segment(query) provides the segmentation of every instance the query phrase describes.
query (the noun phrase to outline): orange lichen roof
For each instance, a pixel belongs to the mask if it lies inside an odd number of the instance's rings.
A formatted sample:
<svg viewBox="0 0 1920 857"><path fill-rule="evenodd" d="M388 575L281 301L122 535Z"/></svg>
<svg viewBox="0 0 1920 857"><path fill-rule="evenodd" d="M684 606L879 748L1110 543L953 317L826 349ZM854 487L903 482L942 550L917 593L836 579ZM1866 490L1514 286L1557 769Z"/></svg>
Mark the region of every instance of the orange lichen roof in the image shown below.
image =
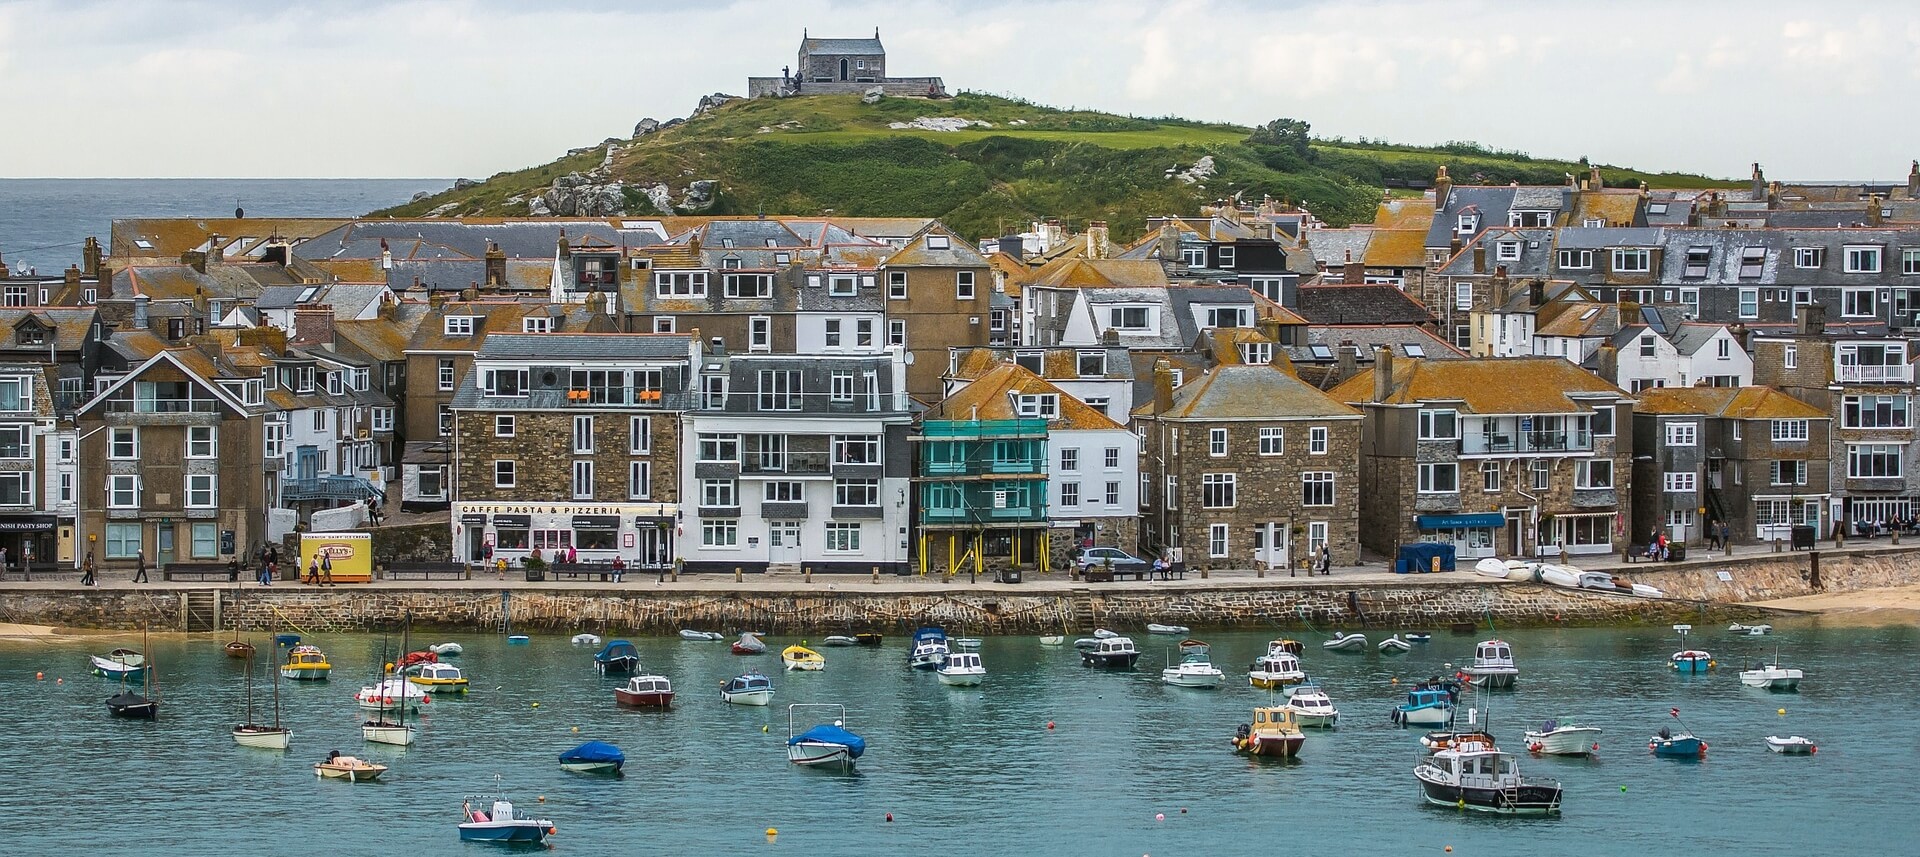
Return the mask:
<svg viewBox="0 0 1920 857"><path fill-rule="evenodd" d="M1535 336L1569 337L1610 336L1619 329L1618 304L1577 301L1567 302L1555 312L1550 320L1535 331Z"/></svg>
<svg viewBox="0 0 1920 857"><path fill-rule="evenodd" d="M1425 244L1427 228L1420 229L1376 229L1363 255L1363 265L1381 267L1425 267Z"/></svg>
<svg viewBox="0 0 1920 857"><path fill-rule="evenodd" d="M108 251L114 258L158 258L173 259L206 243L211 235L222 235L222 246L239 237L301 239L313 237L350 224L352 220L344 218L136 218L113 221ZM147 241L151 248L137 246L135 241Z"/></svg>
<svg viewBox="0 0 1920 857"><path fill-rule="evenodd" d="M890 267L912 266L933 267L980 267L988 265L987 261L972 244L935 221L919 232L910 237L900 249L884 258L883 265ZM946 238L945 247L937 248L930 246L929 236L941 236Z"/></svg>
<svg viewBox="0 0 1920 857"><path fill-rule="evenodd" d="M1173 419L1213 420L1218 419L1275 419L1356 417L1360 412L1310 385L1282 367L1270 364L1242 365L1227 364L1215 367L1175 390L1172 407L1158 417ZM1152 405L1147 404L1144 411L1151 415Z"/></svg>
<svg viewBox="0 0 1920 857"><path fill-rule="evenodd" d="M1469 413L1496 415L1571 413L1582 410L1567 394L1572 393L1612 394L1626 399L1626 392L1560 357L1518 357L1433 360L1396 360L1392 368L1392 383L1386 404L1409 405L1438 401L1463 403ZM1335 387L1330 394L1342 402L1372 402L1375 374L1380 370L1377 364Z"/></svg>
<svg viewBox="0 0 1920 857"><path fill-rule="evenodd" d="M341 282L356 283L373 283L384 284L388 282L387 272L381 265L381 261L377 259L341 259L337 260L319 259L310 261L314 266Z"/></svg>
<svg viewBox="0 0 1920 857"><path fill-rule="evenodd" d="M1647 389L1636 397L1635 413L1670 414L1693 414L1739 419L1820 419L1829 417L1828 413L1772 388L1761 386L1749 386L1737 388L1715 387L1661 388Z"/></svg>
<svg viewBox="0 0 1920 857"><path fill-rule="evenodd" d="M1048 422L1051 429L1124 430L1120 424L1028 370L1013 364L1000 364L945 399L925 416L930 419L1006 420L1019 418L1013 399L1015 395L1052 394L1058 396L1058 417Z"/></svg>
<svg viewBox="0 0 1920 857"><path fill-rule="evenodd" d="M1377 207L1373 226L1382 230L1417 230L1423 239L1431 227L1436 208L1434 200L1426 197L1414 198L1395 198L1383 200Z"/></svg>
<svg viewBox="0 0 1920 857"><path fill-rule="evenodd" d="M948 377L977 379L1000 365L1004 365L1006 361L994 350L982 348L975 348L964 351L952 371L948 373Z"/></svg>
<svg viewBox="0 0 1920 857"><path fill-rule="evenodd" d="M1159 262L1147 260L1093 260L1077 257L1072 257L1048 263L1034 272L1026 285L1081 288L1122 287L1163 287L1169 285L1165 269Z"/></svg>
<svg viewBox="0 0 1920 857"><path fill-rule="evenodd" d="M1570 225L1583 223L1590 219L1598 219L1610 226L1628 226L1634 223L1641 201L1639 191L1630 189L1604 189L1597 192L1591 190L1573 194L1574 198L1566 216L1565 223Z"/></svg>
<svg viewBox="0 0 1920 857"><path fill-rule="evenodd" d="M704 267L700 252L689 244L663 244L631 250L632 254L649 258L654 269L694 269Z"/></svg>

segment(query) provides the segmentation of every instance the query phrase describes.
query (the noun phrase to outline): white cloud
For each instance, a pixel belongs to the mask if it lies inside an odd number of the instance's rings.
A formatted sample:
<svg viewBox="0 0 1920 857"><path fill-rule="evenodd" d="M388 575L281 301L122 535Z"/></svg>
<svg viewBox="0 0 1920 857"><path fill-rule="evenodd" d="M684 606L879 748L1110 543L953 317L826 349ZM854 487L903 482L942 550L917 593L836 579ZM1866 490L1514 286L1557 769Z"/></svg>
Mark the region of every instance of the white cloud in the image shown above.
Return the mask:
<svg viewBox="0 0 1920 857"><path fill-rule="evenodd" d="M1255 124L1282 115L1308 119L1319 133L1421 142L1471 138L1493 146L1653 168L1739 174L1755 159L1779 177L1894 177L1904 173L1916 124L1897 110L1874 110L1876 133L1837 137L1807 129L1854 122L1862 104L1899 104L1920 74L1920 27L1883 12L1809 17L1805 6L1779 0L1621 1L1597 15L1588 3L1536 2L1522 14L1495 0L1293 0L1279 4L1244 0L962 2L958 0L759 0L663 6L600 0L534 5L501 0L369 0L267 7L241 0L150 3L133 0L26 0L0 5L0 117L54 133L0 136L0 173L12 175L486 175L548 160L568 148L626 135L638 118L683 116L703 92L740 92L746 76L771 74L792 61L799 34L864 35L879 26L896 75L939 74L954 88L1013 93L1044 103Z"/></svg>

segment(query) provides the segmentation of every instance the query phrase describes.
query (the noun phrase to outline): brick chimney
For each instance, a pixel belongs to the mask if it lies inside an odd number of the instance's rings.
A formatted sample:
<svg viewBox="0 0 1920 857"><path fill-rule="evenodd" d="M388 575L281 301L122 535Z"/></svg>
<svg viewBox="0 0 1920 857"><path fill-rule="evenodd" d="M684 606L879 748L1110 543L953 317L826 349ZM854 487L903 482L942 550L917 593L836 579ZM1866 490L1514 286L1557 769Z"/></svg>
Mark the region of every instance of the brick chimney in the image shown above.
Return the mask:
<svg viewBox="0 0 1920 857"><path fill-rule="evenodd" d="M1473 248L1472 256L1474 273L1478 274L1482 274L1486 273L1486 253L1484 241L1476 241Z"/></svg>
<svg viewBox="0 0 1920 857"><path fill-rule="evenodd" d="M1597 166L1590 166L1589 171L1588 185L1589 189L1596 191L1602 190L1605 186L1600 170Z"/></svg>
<svg viewBox="0 0 1920 857"><path fill-rule="evenodd" d="M208 262L214 264L224 264L224 246L222 242L222 236L217 233L211 233L209 237L207 254Z"/></svg>
<svg viewBox="0 0 1920 857"><path fill-rule="evenodd" d="M1596 372L1599 377L1611 384L1618 384L1618 349L1610 342L1602 344L1596 352Z"/></svg>
<svg viewBox="0 0 1920 857"><path fill-rule="evenodd" d="M63 273L63 279L65 284L69 286L75 286L79 285L82 279L82 271L77 266L71 265Z"/></svg>
<svg viewBox="0 0 1920 857"><path fill-rule="evenodd" d="M1909 174L1907 178L1907 199L1920 199L1920 160L1914 160L1911 165Z"/></svg>
<svg viewBox="0 0 1920 857"><path fill-rule="evenodd" d="M1358 346L1351 340L1343 340L1338 344L1336 370L1338 380L1344 380L1358 373Z"/></svg>
<svg viewBox="0 0 1920 857"><path fill-rule="evenodd" d="M1529 279L1528 301L1530 309L1537 309L1544 305L1546 299L1545 292L1545 280L1538 278Z"/></svg>
<svg viewBox="0 0 1920 857"><path fill-rule="evenodd" d="M1435 181L1435 202L1438 209L1444 212L1452 189L1452 182L1445 165L1441 165L1438 169Z"/></svg>
<svg viewBox="0 0 1920 857"><path fill-rule="evenodd" d="M114 296L114 273L110 265L102 263L97 273L96 298L109 298Z"/></svg>
<svg viewBox="0 0 1920 857"><path fill-rule="evenodd" d="M380 241L381 257L380 266L383 271L390 271L393 266L393 255L387 240L384 236Z"/></svg>
<svg viewBox="0 0 1920 857"><path fill-rule="evenodd" d="M1737 322L1728 328L1730 335L1734 338L1738 345L1744 352L1748 347L1748 343L1751 333L1750 329L1742 322Z"/></svg>
<svg viewBox="0 0 1920 857"><path fill-rule="evenodd" d="M1110 255L1110 245L1108 225L1105 221L1091 221L1088 226L1086 237L1086 257L1094 260L1105 259Z"/></svg>
<svg viewBox="0 0 1920 857"><path fill-rule="evenodd" d="M496 288L504 285L507 280L506 254L495 242L489 242L485 255L485 284L491 288Z"/></svg>
<svg viewBox="0 0 1920 857"><path fill-rule="evenodd" d="M1390 347L1385 347L1375 350L1374 380L1372 402L1384 402L1391 396L1393 387L1394 356Z"/></svg>
<svg viewBox="0 0 1920 857"><path fill-rule="evenodd" d="M1489 282L1490 288L1490 307L1496 311L1504 308L1509 298L1510 280L1507 266L1503 264L1495 266L1495 271Z"/></svg>
<svg viewBox="0 0 1920 857"><path fill-rule="evenodd" d="M1765 199L1768 189L1768 184L1766 180L1760 163L1754 162L1752 166L1750 184L1750 189L1753 200Z"/></svg>
<svg viewBox="0 0 1920 857"><path fill-rule="evenodd" d="M97 277L101 267L102 255L102 249L96 237L90 236L85 241L83 248L83 273L89 277Z"/></svg>
<svg viewBox="0 0 1920 857"><path fill-rule="evenodd" d="M1868 227L1880 227L1883 222L1882 197L1879 193L1869 194L1865 222Z"/></svg>
<svg viewBox="0 0 1920 857"><path fill-rule="evenodd" d="M297 307L294 311L290 343L297 346L331 346L334 342L334 313L330 307Z"/></svg>
<svg viewBox="0 0 1920 857"><path fill-rule="evenodd" d="M1819 335L1824 334L1824 306L1816 303L1799 306L1798 332L1803 335Z"/></svg>
<svg viewBox="0 0 1920 857"><path fill-rule="evenodd" d="M207 266L207 254L202 251L187 251L182 254L180 259L181 263L190 267L198 273L205 274Z"/></svg>
<svg viewBox="0 0 1920 857"><path fill-rule="evenodd" d="M1156 361L1154 365L1154 402L1153 413L1157 415L1170 411L1173 405L1174 386L1172 365L1168 359L1162 358Z"/></svg>

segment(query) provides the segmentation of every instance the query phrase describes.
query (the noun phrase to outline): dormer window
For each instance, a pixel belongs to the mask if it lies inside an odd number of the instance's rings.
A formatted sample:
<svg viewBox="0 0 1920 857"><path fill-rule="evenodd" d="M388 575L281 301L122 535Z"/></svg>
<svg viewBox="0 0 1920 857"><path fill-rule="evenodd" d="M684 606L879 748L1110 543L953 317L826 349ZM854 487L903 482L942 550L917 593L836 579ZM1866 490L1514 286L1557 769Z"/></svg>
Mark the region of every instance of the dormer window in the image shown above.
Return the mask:
<svg viewBox="0 0 1920 857"><path fill-rule="evenodd" d="M1696 278L1707 276L1711 258L1711 248L1703 246L1695 246L1689 248L1686 254L1683 277Z"/></svg>
<svg viewBox="0 0 1920 857"><path fill-rule="evenodd" d="M534 334L542 334L551 332L551 318L547 316L531 316L522 318L523 333Z"/></svg>
<svg viewBox="0 0 1920 857"><path fill-rule="evenodd" d="M20 345L40 345L45 343L45 330L36 324L26 324L16 330L16 343Z"/></svg>
<svg viewBox="0 0 1920 857"><path fill-rule="evenodd" d="M1016 397L1016 409L1019 417L1053 419L1058 416L1058 396L1054 394L1021 394Z"/></svg>
<svg viewBox="0 0 1920 857"><path fill-rule="evenodd" d="M471 336L474 329L474 316L447 316L444 320L444 334L450 336Z"/></svg>
<svg viewBox="0 0 1920 857"><path fill-rule="evenodd" d="M1250 365L1258 365L1270 363L1272 359L1272 344L1265 342L1247 342L1240 345L1242 363Z"/></svg>
<svg viewBox="0 0 1920 857"><path fill-rule="evenodd" d="M1216 253L1218 261L1218 266L1223 269L1230 269L1235 267L1236 261L1236 248L1229 246L1222 246L1217 249Z"/></svg>
<svg viewBox="0 0 1920 857"><path fill-rule="evenodd" d="M1458 234L1464 236L1473 234L1477 231L1479 222L1479 214L1462 214L1457 217L1456 230Z"/></svg>
<svg viewBox="0 0 1920 857"><path fill-rule="evenodd" d="M1517 241L1501 241L1496 244L1496 259L1500 261L1515 261L1521 258L1521 244Z"/></svg>
<svg viewBox="0 0 1920 857"><path fill-rule="evenodd" d="M345 385L342 372L338 371L332 371L327 373L327 392L331 395L343 395L345 391Z"/></svg>
<svg viewBox="0 0 1920 857"><path fill-rule="evenodd" d="M1817 269L1823 267L1824 263L1825 248L1817 247L1795 247L1794 252L1794 267L1801 269Z"/></svg>
<svg viewBox="0 0 1920 857"><path fill-rule="evenodd" d="M1847 273L1880 273L1882 269L1882 248L1878 246L1847 246L1845 250L1843 271Z"/></svg>
<svg viewBox="0 0 1920 857"><path fill-rule="evenodd" d="M1207 259L1206 249L1205 245L1183 245L1180 249L1182 263L1189 267L1205 267Z"/></svg>
<svg viewBox="0 0 1920 857"><path fill-rule="evenodd" d="M316 369L312 366L302 366L293 368L293 385L296 392L301 393L311 393L315 388L315 381Z"/></svg>
<svg viewBox="0 0 1920 857"><path fill-rule="evenodd" d="M950 248L950 241L949 236L938 234L929 234L926 238L926 247L930 250L945 250Z"/></svg>
<svg viewBox="0 0 1920 857"><path fill-rule="evenodd" d="M742 259L732 256L721 259L721 268L724 270L739 270L742 266Z"/></svg>
<svg viewBox="0 0 1920 857"><path fill-rule="evenodd" d="M1619 248L1612 251L1612 271L1616 273L1647 273L1650 269L1650 251L1643 248Z"/></svg>

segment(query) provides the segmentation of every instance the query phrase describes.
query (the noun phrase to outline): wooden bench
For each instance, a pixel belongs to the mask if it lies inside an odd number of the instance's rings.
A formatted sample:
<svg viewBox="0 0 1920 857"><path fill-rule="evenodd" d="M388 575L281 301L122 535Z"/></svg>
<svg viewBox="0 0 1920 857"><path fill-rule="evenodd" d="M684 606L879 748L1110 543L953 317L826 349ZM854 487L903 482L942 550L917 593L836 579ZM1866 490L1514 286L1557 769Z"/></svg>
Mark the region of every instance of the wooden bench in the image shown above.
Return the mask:
<svg viewBox="0 0 1920 857"><path fill-rule="evenodd" d="M385 578L391 580L417 579L422 580L443 579L455 580L468 579L469 575L466 569L453 567L431 568L409 568L389 569L385 571Z"/></svg>
<svg viewBox="0 0 1920 857"><path fill-rule="evenodd" d="M583 576L592 577L597 576L600 582L610 582L615 572L610 564L592 563L576 563L571 565L561 566L550 566L547 571L555 577L565 576L571 579L577 580Z"/></svg>
<svg viewBox="0 0 1920 857"><path fill-rule="evenodd" d="M170 567L162 571L163 580L168 581L191 579L201 581L213 580L238 581L238 572L235 568L199 567L176 568Z"/></svg>

